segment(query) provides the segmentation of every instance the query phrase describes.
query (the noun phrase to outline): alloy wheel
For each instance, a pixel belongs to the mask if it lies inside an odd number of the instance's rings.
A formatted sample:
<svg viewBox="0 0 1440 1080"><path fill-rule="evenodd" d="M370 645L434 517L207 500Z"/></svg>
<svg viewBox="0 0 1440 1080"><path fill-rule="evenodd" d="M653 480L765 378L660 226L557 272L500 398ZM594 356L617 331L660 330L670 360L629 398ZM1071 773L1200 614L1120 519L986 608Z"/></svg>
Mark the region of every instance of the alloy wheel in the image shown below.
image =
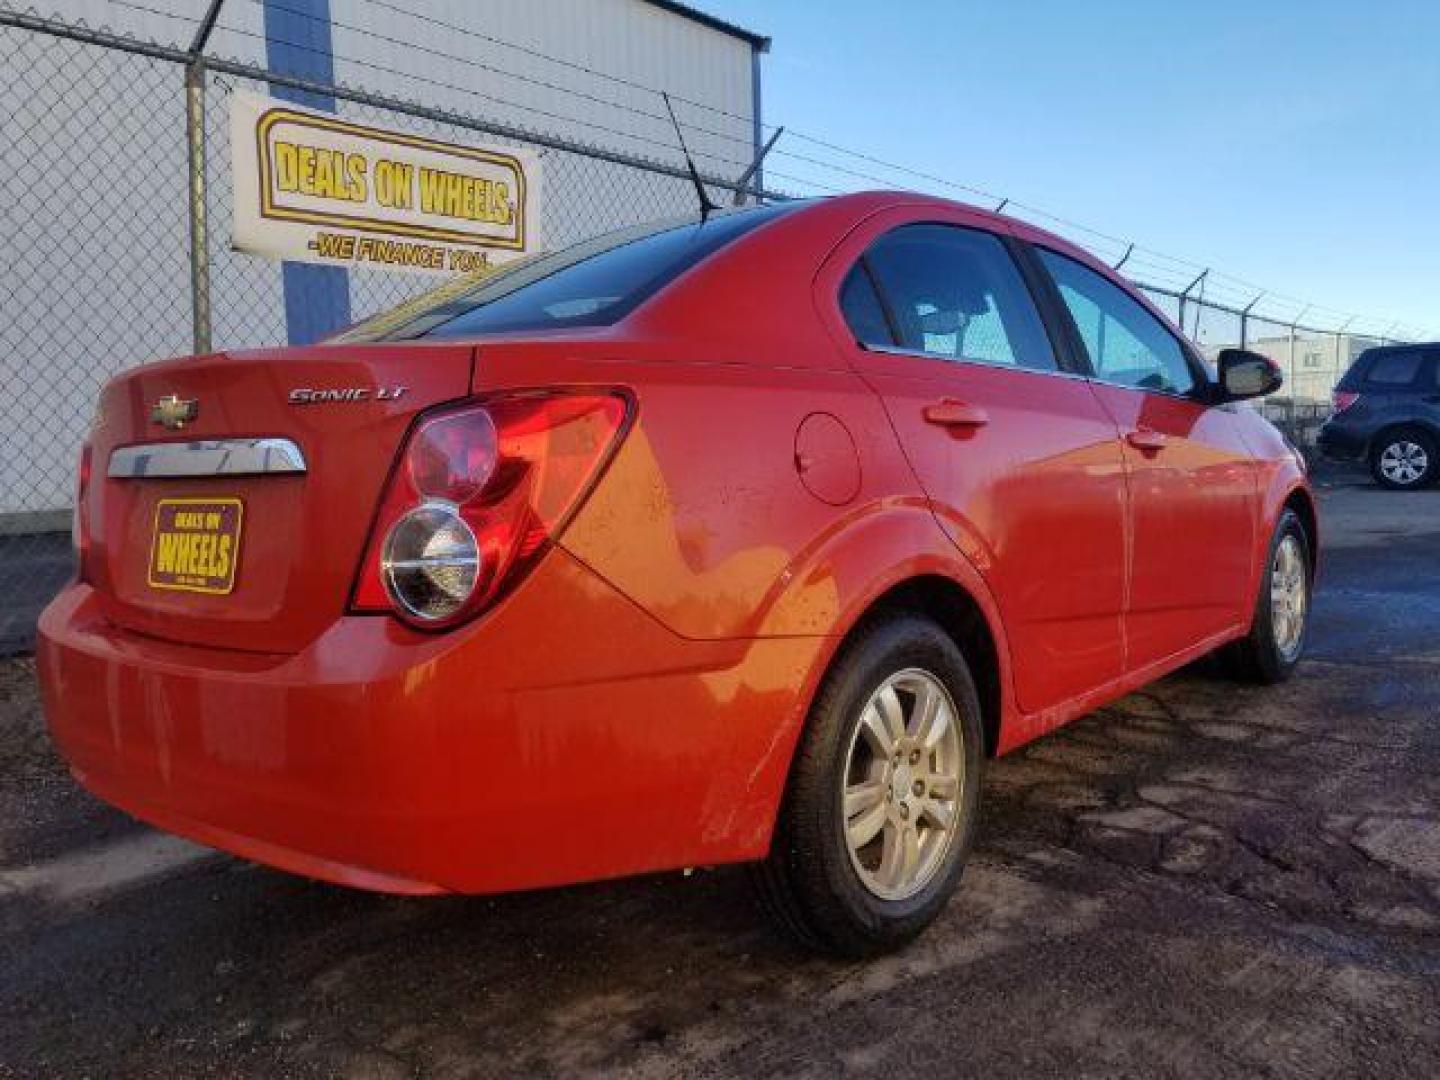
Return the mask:
<svg viewBox="0 0 1440 1080"><path fill-rule="evenodd" d="M1413 485L1425 476L1428 471L1430 462L1426 449L1417 443L1406 439L1401 439L1387 445L1381 453L1379 464L1380 471L1390 481L1399 485Z"/></svg>
<svg viewBox="0 0 1440 1080"><path fill-rule="evenodd" d="M1271 627L1276 648L1288 662L1298 654L1303 638L1308 610L1308 576L1304 558L1299 541L1293 533L1284 536L1276 550L1271 569Z"/></svg>
<svg viewBox="0 0 1440 1080"><path fill-rule="evenodd" d="M904 900L920 892L938 872L958 830L965 774L962 735L953 699L938 678L923 669L911 668L896 673L884 681L867 700L848 749L842 784L845 838L852 865L866 889L883 900Z"/></svg>

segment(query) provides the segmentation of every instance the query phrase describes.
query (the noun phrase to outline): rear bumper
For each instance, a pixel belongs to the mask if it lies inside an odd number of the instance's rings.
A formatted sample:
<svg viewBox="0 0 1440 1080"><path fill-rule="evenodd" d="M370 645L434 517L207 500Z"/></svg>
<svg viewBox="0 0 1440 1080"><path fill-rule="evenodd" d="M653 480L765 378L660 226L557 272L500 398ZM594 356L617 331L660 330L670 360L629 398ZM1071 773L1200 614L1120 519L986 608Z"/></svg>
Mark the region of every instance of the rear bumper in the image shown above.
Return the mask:
<svg viewBox="0 0 1440 1080"><path fill-rule="evenodd" d="M1328 458L1343 461L1355 461L1364 457L1367 445L1367 440L1364 434L1338 422L1333 418L1323 423L1317 435L1317 448Z"/></svg>
<svg viewBox="0 0 1440 1080"><path fill-rule="evenodd" d="M674 636L558 549L507 602L476 625L442 636L418 635L383 617L342 617L301 653L285 656L249 654L163 642L120 630L103 620L93 589L73 584L44 612L37 654L48 721L78 780L100 797L159 827L257 861L332 882L396 893L504 891L763 856L798 723L801 685L824 639L694 643Z"/></svg>

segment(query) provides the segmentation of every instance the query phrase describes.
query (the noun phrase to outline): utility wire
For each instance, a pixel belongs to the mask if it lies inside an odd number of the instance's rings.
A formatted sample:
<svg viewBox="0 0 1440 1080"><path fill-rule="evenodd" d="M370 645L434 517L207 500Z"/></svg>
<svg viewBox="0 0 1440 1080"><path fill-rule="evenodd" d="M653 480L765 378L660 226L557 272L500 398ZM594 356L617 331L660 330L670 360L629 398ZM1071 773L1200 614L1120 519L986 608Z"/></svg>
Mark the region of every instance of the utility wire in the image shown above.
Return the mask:
<svg viewBox="0 0 1440 1080"><path fill-rule="evenodd" d="M387 0L360 0L360 2L457 33L506 48L614 83L658 95L660 91L644 84L525 46L404 8ZM671 93L672 100L750 124L754 124L754 118L736 113L718 106ZM761 125L772 131L775 125Z"/></svg>
<svg viewBox="0 0 1440 1080"><path fill-rule="evenodd" d="M676 146L670 141L646 136L602 124L552 112L463 86L352 57L341 56L307 44L247 30L222 23L217 29L251 39L284 45L309 54L326 56L383 73L476 97L507 107L531 113L564 123L576 124L674 152ZM360 34L448 58L490 71L502 76L536 84L552 90L575 93L598 103L612 106L661 122L666 122L662 116L556 85L533 79L461 57L358 29ZM114 5L164 17L191 25L197 20L129 0L109 0ZM766 171L770 176L833 194L841 194L842 190L814 180L795 176L772 168ZM695 156L744 170L752 163L698 148ZM751 147L752 142L692 124L686 125L693 130ZM343 24L334 24L344 29L355 29Z"/></svg>
<svg viewBox="0 0 1440 1080"><path fill-rule="evenodd" d="M334 57L346 63L392 76L483 99L497 105L530 113L563 123L587 127L619 137L675 151L673 143L626 131L593 121L584 120L516 102L446 81L406 72L380 64L351 57ZM243 37L287 46L301 52L332 57L333 53L302 43L223 24L216 29ZM111 0L112 4L150 14L187 21L185 17L129 0ZM751 162L728 158L712 152L700 151L697 156L743 169Z"/></svg>
<svg viewBox="0 0 1440 1080"><path fill-rule="evenodd" d="M335 29L466 65L504 77L653 120L663 125L669 122L665 115L588 92L495 66L476 59L408 41L373 30L281 5L267 4L267 0L249 0L253 5L285 12L313 22L326 23ZM742 137L690 122L685 127L702 134L750 148L754 146L753 131ZM651 91L636 84L636 88L658 95L659 91ZM750 120L738 116L749 126Z"/></svg>
<svg viewBox="0 0 1440 1080"><path fill-rule="evenodd" d="M1084 235L1123 250L1130 245L1125 240L1029 204L857 150L787 127L786 132L794 139L894 173L1001 204L1019 216L1038 218L1061 230ZM526 83L662 123L666 118L640 107L523 74L348 23L327 20L336 29L491 72L499 77ZM660 97L659 89L432 16L412 11L386 0L359 0L359 2L625 87ZM675 146L666 141L496 97L466 87L355 58L336 55L332 58L396 77L452 91L567 124L574 124L674 152ZM1269 309L1275 302L1295 305L1300 313L1330 314L1357 323L1362 317L1339 309L1311 304L1222 271L1211 270L1206 282L1212 296L1240 307L1262 293ZM1210 269L1196 261L1135 245L1127 269L1148 269L1151 277L1166 276L1175 284L1153 283L1154 288L1179 290L1195 271ZM813 156L777 147L773 155L845 176L890 186L894 179ZM246 38L279 43L310 54L334 55L313 47L226 25L218 28ZM110 0L112 5L172 19L194 27L199 20L128 0ZM754 118L680 95L669 94L674 101L751 125ZM783 173L771 167L766 174L806 187L837 194L842 190L813 179ZM691 123L686 127L708 136L752 148L753 140ZM700 149L698 157L739 168L748 168L750 163ZM327 21L309 12L281 6L285 12L314 21ZM1267 319L1264 311L1251 313L1254 319ZM761 130L775 130L774 125L760 124ZM1366 316L1364 322L1382 322ZM1271 320L1283 324L1283 316Z"/></svg>

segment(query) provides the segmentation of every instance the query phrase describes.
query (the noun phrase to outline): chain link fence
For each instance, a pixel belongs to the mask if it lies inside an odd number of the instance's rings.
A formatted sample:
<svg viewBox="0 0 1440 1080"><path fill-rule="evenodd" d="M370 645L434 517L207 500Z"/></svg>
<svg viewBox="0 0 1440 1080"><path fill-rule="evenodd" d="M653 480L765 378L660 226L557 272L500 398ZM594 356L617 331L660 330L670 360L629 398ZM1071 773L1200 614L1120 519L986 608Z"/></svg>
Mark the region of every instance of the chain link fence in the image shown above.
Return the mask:
<svg viewBox="0 0 1440 1080"><path fill-rule="evenodd" d="M203 86L203 205L208 226L209 331L215 351L269 345L287 340L282 264L233 251L228 238L233 194L228 129L229 100L236 91L272 94L278 77L256 66L207 57L199 68L184 51L0 8L0 118L0 194L5 210L0 369L7 392L0 400L5 453L0 459L0 654L28 647L38 612L71 572L70 520L77 456L102 385L125 367L192 351L194 344L186 93L186 70L197 70ZM696 203L692 182L677 165L373 95L290 80L287 85L334 95L340 116L379 127L460 144L477 142L530 149L540 156L546 192L546 244L554 248L639 222L689 213ZM350 316L358 320L433 287L434 279L370 266L348 268ZM713 201L729 205L737 184L706 176ZM144 199L112 199L119 188L144 191ZM784 196L741 188L749 198Z"/></svg>
<svg viewBox="0 0 1440 1080"><path fill-rule="evenodd" d="M4 205L0 335L0 423L6 452L0 456L0 654L29 646L37 612L71 572L70 521L76 458L102 384L128 366L192 351L198 335L192 307L191 210L186 94L187 71L203 92L203 171L199 173L210 284L208 330L215 350L274 344L287 339L282 264L233 251L228 239L232 197L227 105L235 92L272 93L277 84L334 98L339 115L385 128L458 143L481 141L530 149L541 156L545 187L547 247L558 247L626 225L692 211L694 188L676 159L665 161L344 87L319 85L271 73L260 67L115 35L0 7L0 200ZM1303 443L1323 415L1333 383L1363 347L1377 340L1261 319L1175 290L1153 287L1148 294L1212 356L1227 345L1247 345L1275 358L1286 369L1288 390L1262 407ZM350 314L356 320L403 301L434 282L426 278L365 266L349 268ZM706 175L713 199L727 205L736 194L736 182ZM746 189L741 196L781 199L781 193ZM116 198L119 189L145 196Z"/></svg>
<svg viewBox="0 0 1440 1080"><path fill-rule="evenodd" d="M1224 348L1241 347L1266 355L1280 366L1285 378L1281 391L1254 403L1254 407L1285 432L1296 445L1313 452L1320 423L1330 414L1334 387L1360 354L1371 347L1397 343L1398 339L1385 336L1347 333L1345 329L1325 330L1295 322L1287 323L1243 309L1188 298L1179 293L1141 284L1142 290L1177 322L1211 363Z"/></svg>

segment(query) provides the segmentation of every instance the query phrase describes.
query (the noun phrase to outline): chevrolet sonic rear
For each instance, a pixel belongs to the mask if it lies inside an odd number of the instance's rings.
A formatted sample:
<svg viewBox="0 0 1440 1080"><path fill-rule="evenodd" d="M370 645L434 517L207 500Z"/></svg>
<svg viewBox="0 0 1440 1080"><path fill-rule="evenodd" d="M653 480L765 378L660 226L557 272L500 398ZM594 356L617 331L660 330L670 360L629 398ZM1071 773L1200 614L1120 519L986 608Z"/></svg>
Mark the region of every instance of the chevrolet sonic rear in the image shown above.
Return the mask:
<svg viewBox="0 0 1440 1080"><path fill-rule="evenodd" d="M38 659L51 730L79 780L97 795L160 827L257 861L341 884L400 893L499 892L706 864L752 862L759 896L781 926L811 946L860 955L907 941L938 915L957 883L976 829L981 763L1216 648L1240 674L1271 683L1289 676L1303 652L1319 531L1301 460L1261 417L1232 403L1279 385L1269 360L1231 349L1214 380L1166 319L1086 253L1020 222L919 195L875 193L741 210L635 228L442 288L317 346L204 356L141 366L107 385L81 459L75 527L79 574L42 616Z"/></svg>

